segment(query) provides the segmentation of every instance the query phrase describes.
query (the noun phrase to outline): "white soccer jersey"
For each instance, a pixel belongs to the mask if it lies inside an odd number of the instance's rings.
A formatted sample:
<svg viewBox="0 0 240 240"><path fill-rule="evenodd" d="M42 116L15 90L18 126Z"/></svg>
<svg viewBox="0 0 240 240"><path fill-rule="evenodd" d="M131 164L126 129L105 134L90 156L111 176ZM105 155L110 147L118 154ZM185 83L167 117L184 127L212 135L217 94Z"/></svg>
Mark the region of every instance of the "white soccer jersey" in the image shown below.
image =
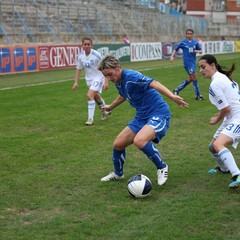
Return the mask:
<svg viewBox="0 0 240 240"><path fill-rule="evenodd" d="M240 121L240 93L238 85L236 82L232 81L225 75L219 72L216 72L212 77L212 81L210 85L209 92L209 99L213 105L214 105L220 110L228 106L230 106L231 110L226 116L226 120L230 121L230 122L234 120Z"/></svg>
<svg viewBox="0 0 240 240"><path fill-rule="evenodd" d="M90 83L95 80L101 80L103 83L104 79L104 76L101 71L98 70L98 65L102 59L102 56L96 50L92 49L91 50L90 55L86 56L85 51L81 51L78 56L77 64L76 68L81 70L82 69L84 68L85 70L85 77L88 86L92 84Z"/></svg>
<svg viewBox="0 0 240 240"><path fill-rule="evenodd" d="M225 117L223 122L214 134L214 137L216 140L221 133L222 133L233 139L232 147L237 148L237 146L240 141L240 95L239 88L237 83L232 81L225 75L217 71L212 77L212 81L210 85L209 92L209 98L212 104L216 106L220 110L230 105L231 110Z"/></svg>

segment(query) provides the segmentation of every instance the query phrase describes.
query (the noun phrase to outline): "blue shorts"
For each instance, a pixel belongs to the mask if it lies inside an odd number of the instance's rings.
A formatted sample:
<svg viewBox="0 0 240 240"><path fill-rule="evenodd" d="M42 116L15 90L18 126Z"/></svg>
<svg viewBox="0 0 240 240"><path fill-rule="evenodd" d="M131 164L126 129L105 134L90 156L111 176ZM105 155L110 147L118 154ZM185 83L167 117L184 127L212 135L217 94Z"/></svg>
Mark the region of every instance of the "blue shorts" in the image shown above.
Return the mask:
<svg viewBox="0 0 240 240"><path fill-rule="evenodd" d="M156 138L152 141L155 143L159 143L160 140L165 136L170 124L170 115L165 116L161 115L155 115L146 120L140 119L136 117L130 122L129 121L128 126L136 135L145 125L149 125L152 126L155 132L156 136Z"/></svg>
<svg viewBox="0 0 240 240"><path fill-rule="evenodd" d="M184 66L185 69L188 75L192 75L192 74L196 73L196 65L187 65L189 66Z"/></svg>

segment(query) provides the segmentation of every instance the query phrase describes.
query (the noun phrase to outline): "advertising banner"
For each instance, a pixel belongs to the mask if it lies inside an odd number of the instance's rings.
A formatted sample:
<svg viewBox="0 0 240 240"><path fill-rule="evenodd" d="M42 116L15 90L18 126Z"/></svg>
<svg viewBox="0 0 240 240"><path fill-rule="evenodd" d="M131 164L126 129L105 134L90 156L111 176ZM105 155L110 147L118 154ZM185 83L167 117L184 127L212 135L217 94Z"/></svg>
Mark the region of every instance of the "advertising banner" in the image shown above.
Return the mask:
<svg viewBox="0 0 240 240"><path fill-rule="evenodd" d="M62 68L67 68L76 66L76 63L77 57L80 51L80 45L53 45L51 46L40 46L38 47L39 55L38 62L39 60L39 70L46 70Z"/></svg>
<svg viewBox="0 0 240 240"><path fill-rule="evenodd" d="M131 62L142 61L149 60L153 60L162 59L162 43L160 42L151 42L149 43L131 43Z"/></svg>
<svg viewBox="0 0 240 240"><path fill-rule="evenodd" d="M37 59L38 51L37 47L33 46L3 46L5 47L0 47L0 74L4 74L15 73L24 72L37 71L38 69Z"/></svg>
<svg viewBox="0 0 240 240"><path fill-rule="evenodd" d="M162 57L165 58L170 58L171 55L177 44L177 42L163 42L162 45ZM182 57L182 51L180 48L178 52L176 52L175 57L178 58Z"/></svg>
<svg viewBox="0 0 240 240"><path fill-rule="evenodd" d="M0 46L0 74L6 74L46 70L75 67L77 62L77 57L81 49L80 44L70 44L72 45L63 44L61 45L52 45L46 46L42 45L38 46ZM145 43L117 44L97 44L92 47L99 52L102 56L111 55L115 56L120 62L129 61L135 62L140 61L157 60L166 58L170 58L171 55L177 43L177 42L150 42ZM197 54L197 56L208 54L218 54L240 52L240 41L208 41L201 43L202 49L202 54ZM181 58L182 56L181 48L175 55L176 58Z"/></svg>
<svg viewBox="0 0 240 240"><path fill-rule="evenodd" d="M202 45L202 54L218 54L227 53L231 53L235 52L235 42L233 41L210 41L206 42L203 42Z"/></svg>
<svg viewBox="0 0 240 240"><path fill-rule="evenodd" d="M235 52L240 52L240 41L236 41L235 44Z"/></svg>
<svg viewBox="0 0 240 240"><path fill-rule="evenodd" d="M11 58L12 60L11 48L9 47L4 47L0 48L0 71L1 75L3 73L11 73L12 65L12 63Z"/></svg>
<svg viewBox="0 0 240 240"><path fill-rule="evenodd" d="M120 62L129 61L130 61L130 53L131 55L130 48L130 44L96 44L92 47L99 52L102 56L103 57L107 55L112 55L116 57Z"/></svg>

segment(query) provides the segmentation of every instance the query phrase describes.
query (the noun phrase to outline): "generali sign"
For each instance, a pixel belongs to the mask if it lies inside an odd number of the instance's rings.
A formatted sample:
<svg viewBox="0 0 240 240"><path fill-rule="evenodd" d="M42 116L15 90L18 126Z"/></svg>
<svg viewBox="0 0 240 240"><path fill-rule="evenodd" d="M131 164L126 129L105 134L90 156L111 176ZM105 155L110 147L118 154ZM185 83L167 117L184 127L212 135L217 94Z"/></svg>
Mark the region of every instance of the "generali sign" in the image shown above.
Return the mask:
<svg viewBox="0 0 240 240"><path fill-rule="evenodd" d="M72 67L76 66L77 61L77 57L80 51L80 45L55 45L51 46L39 46L38 52L39 54L39 70L44 70L60 68L65 68Z"/></svg>

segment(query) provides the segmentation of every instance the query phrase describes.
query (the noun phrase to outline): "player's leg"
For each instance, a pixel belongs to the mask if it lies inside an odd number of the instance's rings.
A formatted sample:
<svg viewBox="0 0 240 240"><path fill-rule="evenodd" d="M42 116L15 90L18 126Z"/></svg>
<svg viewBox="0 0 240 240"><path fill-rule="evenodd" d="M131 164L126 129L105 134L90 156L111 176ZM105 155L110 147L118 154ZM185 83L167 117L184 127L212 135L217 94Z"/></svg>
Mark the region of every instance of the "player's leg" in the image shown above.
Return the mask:
<svg viewBox="0 0 240 240"><path fill-rule="evenodd" d="M102 115L101 120L107 120L109 116L110 114L111 116L111 111L105 111L107 110L103 111L101 110L101 106L102 108L105 104L106 105L105 101L102 97L100 93L98 92L95 97L95 101L96 101L99 107L99 108L102 112Z"/></svg>
<svg viewBox="0 0 240 240"><path fill-rule="evenodd" d="M226 166L219 156L217 152L213 149L213 145L211 144L217 139L213 139L209 145L209 149L211 153L213 158L216 162L217 163L217 167L214 168L209 170L208 173L211 174L217 174L224 173L222 174L229 173L230 173Z"/></svg>
<svg viewBox="0 0 240 240"><path fill-rule="evenodd" d="M212 155L214 160L216 161L217 165L218 166L214 168L209 170L208 173L213 174L226 173L230 173L223 161L221 159L217 152L213 147L213 143L219 136L222 132L227 126L229 124L227 124L224 122L223 122L216 131L214 135L212 140L209 145L209 149Z"/></svg>
<svg viewBox="0 0 240 240"><path fill-rule="evenodd" d="M184 80L178 87L173 90L173 93L176 95L178 95L180 91L182 91L185 87L189 85L190 81L189 82L189 78L188 78ZM189 76L189 72L188 67L184 66L185 70Z"/></svg>
<svg viewBox="0 0 240 240"><path fill-rule="evenodd" d="M109 174L101 179L101 181L108 181L115 180L119 180L124 178L123 166L125 162L126 153L125 151L126 147L132 144L135 136L135 133L127 126L122 130L116 138L113 144L113 150L112 159L114 168L114 172L109 173Z"/></svg>
<svg viewBox="0 0 240 240"><path fill-rule="evenodd" d="M189 77L189 81L193 83L194 90L195 94L195 99L198 100L203 100L203 98L200 93L200 89L198 84L197 75L195 71L194 73L190 74Z"/></svg>
<svg viewBox="0 0 240 240"><path fill-rule="evenodd" d="M101 107L105 105L105 101L102 97L101 95L103 87L104 81L104 79L97 79L95 80L94 80L91 86L91 89L95 91L96 93L94 97L94 99L98 105L100 110L101 110ZM112 112L104 111L102 116L101 120L106 120L111 113Z"/></svg>
<svg viewBox="0 0 240 240"><path fill-rule="evenodd" d="M152 141L158 143L165 135L169 126L170 117L165 118L160 116L158 117L154 116L156 117L151 118L145 126L139 131L134 139L134 144L153 162L157 169L158 180L158 184L161 185L165 184L168 178L168 165L164 162L160 153L153 143Z"/></svg>
<svg viewBox="0 0 240 240"><path fill-rule="evenodd" d="M218 154L220 158L230 172L232 176L233 182L229 184L229 187L232 188L239 187L240 185L240 171L231 152L227 147L232 144L233 144L233 138L228 136L224 133L221 133L217 139L212 143L213 147L213 148Z"/></svg>
<svg viewBox="0 0 240 240"><path fill-rule="evenodd" d="M173 93L176 95L178 95L180 91L182 91L185 87L189 85L189 84L190 83L187 79L183 81L178 87L173 90Z"/></svg>
<svg viewBox="0 0 240 240"><path fill-rule="evenodd" d="M91 126L89 125L93 125L94 121L95 107L96 103L95 105L95 99L94 99L97 92L94 90L90 88L88 91L87 95L88 103L88 119L86 123L86 125Z"/></svg>

